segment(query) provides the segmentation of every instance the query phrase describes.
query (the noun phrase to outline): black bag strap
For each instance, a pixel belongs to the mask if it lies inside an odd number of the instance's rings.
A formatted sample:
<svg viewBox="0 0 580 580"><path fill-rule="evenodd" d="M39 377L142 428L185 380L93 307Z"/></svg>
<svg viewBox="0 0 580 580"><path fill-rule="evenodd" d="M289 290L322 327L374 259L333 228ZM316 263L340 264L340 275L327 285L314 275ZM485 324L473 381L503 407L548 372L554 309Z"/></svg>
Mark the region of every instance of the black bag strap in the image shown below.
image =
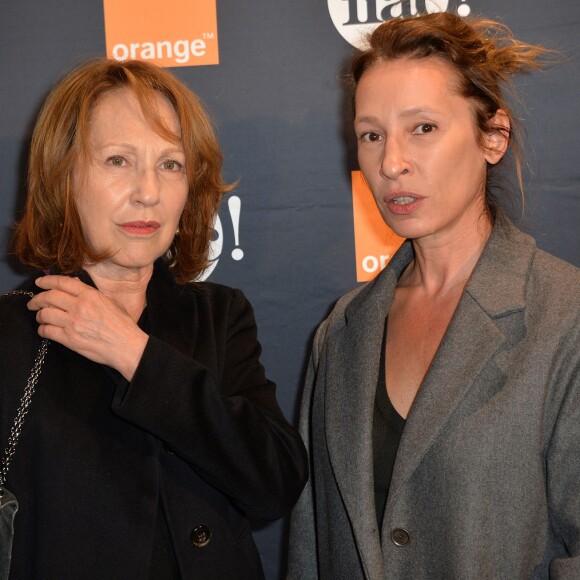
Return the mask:
<svg viewBox="0 0 580 580"><path fill-rule="evenodd" d="M15 454L16 447L20 437L25 417L41 373L49 342L47 339L43 339L36 357L23 394L13 425L11 429L7 447L4 452L0 469L0 502L4 492L4 487L11 462ZM15 290L4 294L0 294L0 297L15 295L29 296L31 298L35 295L31 292L20 290Z"/></svg>

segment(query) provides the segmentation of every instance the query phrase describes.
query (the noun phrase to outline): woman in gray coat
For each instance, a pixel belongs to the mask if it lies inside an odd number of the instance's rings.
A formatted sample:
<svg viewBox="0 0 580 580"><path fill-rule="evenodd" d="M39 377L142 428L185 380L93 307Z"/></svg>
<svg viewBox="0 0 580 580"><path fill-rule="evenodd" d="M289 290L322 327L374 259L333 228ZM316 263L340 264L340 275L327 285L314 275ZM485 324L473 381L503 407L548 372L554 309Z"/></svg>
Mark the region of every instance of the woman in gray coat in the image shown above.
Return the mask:
<svg viewBox="0 0 580 580"><path fill-rule="evenodd" d="M512 146L519 175L520 161L514 141L514 117L502 94L502 86L516 73L536 68L544 49L518 42L502 24L478 20L466 21L447 13L384 22L369 38L369 47L354 58L355 122L360 167L386 223L407 241L376 280L344 296L316 335L301 411L301 430L310 452L311 478L292 517L289 574L290 579L469 579L580 578L580 277L577 269L541 251L503 215L489 189L489 174Z"/></svg>

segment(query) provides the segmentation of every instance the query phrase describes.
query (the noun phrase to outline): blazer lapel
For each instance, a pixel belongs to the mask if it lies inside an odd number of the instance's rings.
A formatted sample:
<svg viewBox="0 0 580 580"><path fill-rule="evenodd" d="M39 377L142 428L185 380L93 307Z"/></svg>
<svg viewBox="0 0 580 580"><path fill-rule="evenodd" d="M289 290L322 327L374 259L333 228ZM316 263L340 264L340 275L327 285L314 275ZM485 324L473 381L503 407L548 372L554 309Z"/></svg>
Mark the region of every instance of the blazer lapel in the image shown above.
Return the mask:
<svg viewBox="0 0 580 580"><path fill-rule="evenodd" d="M502 333L474 301L469 296L464 295L429 369L414 402L402 435L393 472L386 510L397 500L398 495L444 427L450 417L480 372L503 342L504 338ZM466 328L476 329L467 340L464 332Z"/></svg>
<svg viewBox="0 0 580 580"><path fill-rule="evenodd" d="M386 509L393 505L412 474L444 428L449 419L484 368L508 339L500 321L504 317L524 309L524 289L527 273L535 248L533 240L508 223L496 226L466 288L455 313L418 393L408 418L400 444L395 465Z"/></svg>
<svg viewBox="0 0 580 580"><path fill-rule="evenodd" d="M389 268L360 292L346 308L344 325L327 338L327 347L325 411L328 451L334 475L350 520L363 564L369 577L375 577L382 569L382 563L374 502L373 459L371 446L374 401L377 385L382 339L386 316L392 300L399 275L412 258L411 244L405 244L393 259Z"/></svg>

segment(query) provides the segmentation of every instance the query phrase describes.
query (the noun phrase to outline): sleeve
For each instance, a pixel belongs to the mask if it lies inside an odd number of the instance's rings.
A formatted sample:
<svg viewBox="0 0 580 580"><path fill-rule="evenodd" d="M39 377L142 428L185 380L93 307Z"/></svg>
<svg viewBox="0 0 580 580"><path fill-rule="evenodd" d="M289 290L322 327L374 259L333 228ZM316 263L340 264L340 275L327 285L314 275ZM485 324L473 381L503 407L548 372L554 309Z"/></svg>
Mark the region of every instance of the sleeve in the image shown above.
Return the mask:
<svg viewBox="0 0 580 580"><path fill-rule="evenodd" d="M324 321L316 332L307 372L302 398L299 423L299 430L309 454L310 477L291 515L289 541L288 572L287 576L288 580L314 580L318 578L318 566L314 487L315 473L313 462L311 435L311 416L312 404L323 343L325 338L328 321Z"/></svg>
<svg viewBox="0 0 580 580"><path fill-rule="evenodd" d="M551 529L559 545L563 546L564 556L553 559L550 565L550 577L554 580L570 580L580 578L580 363L577 358L580 351L580 340L576 340L572 349L568 349L568 361L560 366L557 379L559 383L567 386L559 410L554 430L548 447L546 459L546 471Z"/></svg>
<svg viewBox="0 0 580 580"><path fill-rule="evenodd" d="M304 446L297 432L285 419L276 401L274 384L266 378L259 357L261 353L253 311L249 303L240 291L233 291L224 333L214 329L210 336L198 336L197 340L216 340L217 371L190 357L163 341L151 335L132 382L115 399L112 411L160 439L188 463L207 483L227 496L250 517L261 519L276 519L286 514L294 504L308 476L306 455Z"/></svg>

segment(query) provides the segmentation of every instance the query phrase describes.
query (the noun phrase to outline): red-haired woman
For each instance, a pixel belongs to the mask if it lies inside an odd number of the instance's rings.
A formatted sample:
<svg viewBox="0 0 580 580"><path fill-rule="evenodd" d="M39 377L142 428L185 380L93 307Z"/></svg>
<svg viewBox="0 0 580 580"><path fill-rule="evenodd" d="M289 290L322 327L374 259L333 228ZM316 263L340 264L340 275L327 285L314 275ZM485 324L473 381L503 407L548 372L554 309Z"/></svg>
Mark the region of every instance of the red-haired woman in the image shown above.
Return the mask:
<svg viewBox="0 0 580 580"><path fill-rule="evenodd" d="M276 519L289 512L307 478L306 455L298 434L285 420L277 404L274 384L265 378L252 308L240 291L210 283L192 283L207 266L213 222L222 194L229 189L221 179L221 154L208 117L196 97L170 73L146 63L96 60L73 71L56 86L42 109L32 138L27 206L16 236L16 251L23 263L48 272L25 286L23 292L0 298L0 441L7 446L14 420L27 412L14 455L13 436L2 465L2 502L17 497L11 569L11 578L123 578L179 578L252 579L264 577L247 518ZM22 393L40 374L31 403ZM46 350L30 373L38 349Z"/></svg>

